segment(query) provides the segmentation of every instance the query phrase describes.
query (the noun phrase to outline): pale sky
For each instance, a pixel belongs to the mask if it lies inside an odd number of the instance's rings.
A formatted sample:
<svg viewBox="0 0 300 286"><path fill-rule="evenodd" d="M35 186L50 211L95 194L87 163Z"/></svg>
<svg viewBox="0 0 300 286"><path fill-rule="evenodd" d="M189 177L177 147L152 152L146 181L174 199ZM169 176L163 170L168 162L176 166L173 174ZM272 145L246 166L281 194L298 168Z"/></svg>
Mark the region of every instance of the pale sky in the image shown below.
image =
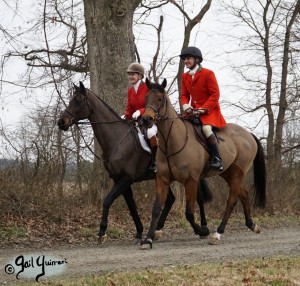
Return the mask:
<svg viewBox="0 0 300 286"><path fill-rule="evenodd" d="M233 117L234 109L223 107L223 102L227 99L234 99L238 100L243 94L232 94L230 86L235 84L233 76L227 62L229 58L224 52L231 49L235 43L226 40L221 34L228 32L229 27L223 23L223 14L218 11L220 7L217 0L213 2L211 7L204 17L202 23L194 28L190 43L200 48L204 57L203 66L214 71L218 80L221 92L220 102L224 116L231 122L237 123ZM14 88L10 85L4 85L0 98L1 110L0 119L6 128L14 129L20 120L28 113L30 108L35 102L35 94L33 93L24 97L24 91L18 94L18 88ZM183 22L181 13L172 5L168 5L168 7L164 7L161 11L157 10L155 15L151 15L151 22L157 25L160 14L163 13L164 17L164 24L162 49L166 49L168 56L172 56L179 55L183 39ZM143 65L148 69L156 47L155 41L156 37L154 29L150 29L147 33L144 26L141 30L134 28L135 36L137 40L137 44ZM0 25L5 26L11 26L17 22L21 24L27 16L28 12L27 8L32 11L29 1L20 1L19 3L25 6L20 11L21 15L14 15L12 9L1 9L0 16ZM21 77L23 72L26 67L26 63L15 60L9 69L5 70L4 78L13 81ZM174 65L165 71L166 77L173 74L175 75L178 65L179 58L177 56ZM245 126L254 120L250 118L246 118L240 125ZM47 106L51 97L45 97ZM192 17L192 7L187 13ZM200 8L195 6L195 10L198 14ZM199 1L190 1L197 3ZM234 33L238 31L231 31Z"/></svg>

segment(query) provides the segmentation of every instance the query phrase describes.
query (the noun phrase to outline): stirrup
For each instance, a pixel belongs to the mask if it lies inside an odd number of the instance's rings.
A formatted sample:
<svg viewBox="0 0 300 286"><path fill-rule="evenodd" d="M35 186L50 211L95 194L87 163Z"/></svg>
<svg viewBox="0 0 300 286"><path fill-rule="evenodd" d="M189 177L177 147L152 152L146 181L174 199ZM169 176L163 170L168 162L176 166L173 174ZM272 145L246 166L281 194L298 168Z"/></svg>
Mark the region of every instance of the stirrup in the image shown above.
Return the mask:
<svg viewBox="0 0 300 286"><path fill-rule="evenodd" d="M219 171L223 171L224 170L222 162L220 158L216 157L215 156L212 160L211 165L210 163L210 167Z"/></svg>

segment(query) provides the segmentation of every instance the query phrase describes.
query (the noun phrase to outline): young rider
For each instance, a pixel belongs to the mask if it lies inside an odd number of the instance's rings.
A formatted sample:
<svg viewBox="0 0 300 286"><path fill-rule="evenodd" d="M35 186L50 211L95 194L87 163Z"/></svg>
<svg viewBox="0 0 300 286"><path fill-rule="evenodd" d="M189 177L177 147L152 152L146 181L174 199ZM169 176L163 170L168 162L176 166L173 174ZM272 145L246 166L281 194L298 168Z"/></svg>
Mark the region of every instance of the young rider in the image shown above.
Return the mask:
<svg viewBox="0 0 300 286"><path fill-rule="evenodd" d="M122 119L131 119L136 120L144 113L146 104L145 97L148 93L148 89L146 85L142 80L144 77L144 68L141 64L137 63L131 63L127 70L128 80L132 86L128 90L128 95L126 109L123 116L122 114ZM156 165L155 158L157 150L158 143L157 138L157 127L154 123L153 126L147 130L147 136L149 140L150 144L151 153L152 161L151 165L149 166L149 170L156 173Z"/></svg>
<svg viewBox="0 0 300 286"><path fill-rule="evenodd" d="M220 93L218 84L214 72L201 66L201 63L203 59L201 51L196 47L190 46L182 50L182 52L179 57L184 61L185 67L190 70L182 75L182 88L180 98L180 103L184 111L188 113L192 112L194 108L202 108L201 112L199 116L202 123L202 130L207 141L213 156L211 167L219 171L223 171L223 166L218 147L218 141L211 127L222 128L226 126L225 120L221 113L219 102Z"/></svg>

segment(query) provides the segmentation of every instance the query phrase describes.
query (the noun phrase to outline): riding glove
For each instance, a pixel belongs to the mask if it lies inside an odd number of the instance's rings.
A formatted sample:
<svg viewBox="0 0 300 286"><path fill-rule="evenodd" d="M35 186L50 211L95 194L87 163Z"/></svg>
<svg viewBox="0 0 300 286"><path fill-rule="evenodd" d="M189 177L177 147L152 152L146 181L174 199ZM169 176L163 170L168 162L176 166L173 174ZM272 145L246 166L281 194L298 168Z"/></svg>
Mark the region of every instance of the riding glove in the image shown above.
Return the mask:
<svg viewBox="0 0 300 286"><path fill-rule="evenodd" d="M140 110L136 110L132 115L132 117L134 120L138 120L137 119L141 114Z"/></svg>
<svg viewBox="0 0 300 286"><path fill-rule="evenodd" d="M188 104L183 104L183 110L188 113L191 113L193 109L193 107Z"/></svg>

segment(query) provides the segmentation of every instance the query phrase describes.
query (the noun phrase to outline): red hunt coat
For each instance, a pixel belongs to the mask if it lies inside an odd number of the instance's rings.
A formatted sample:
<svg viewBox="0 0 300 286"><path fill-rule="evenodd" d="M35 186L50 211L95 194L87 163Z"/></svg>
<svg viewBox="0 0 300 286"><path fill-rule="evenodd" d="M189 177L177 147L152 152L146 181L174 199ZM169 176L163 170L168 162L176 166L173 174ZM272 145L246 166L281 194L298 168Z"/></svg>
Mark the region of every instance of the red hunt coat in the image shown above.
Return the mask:
<svg viewBox="0 0 300 286"><path fill-rule="evenodd" d="M226 127L226 122L224 118L221 113L219 102L220 93L217 81L215 75L211 70L204 68L200 69L202 70L196 72L193 79L191 75L187 72L182 75L182 89L180 97L180 104L190 104L194 108L205 108L209 110L208 113L199 115L203 124L207 124L219 128Z"/></svg>
<svg viewBox="0 0 300 286"><path fill-rule="evenodd" d="M126 118L131 119L132 115L135 111L140 110L141 114L143 114L145 110L146 100L145 102L145 97L148 93L148 89L145 83L141 82L138 88L137 92L136 93L134 87L129 88L128 91L128 96L126 108L125 113Z"/></svg>

